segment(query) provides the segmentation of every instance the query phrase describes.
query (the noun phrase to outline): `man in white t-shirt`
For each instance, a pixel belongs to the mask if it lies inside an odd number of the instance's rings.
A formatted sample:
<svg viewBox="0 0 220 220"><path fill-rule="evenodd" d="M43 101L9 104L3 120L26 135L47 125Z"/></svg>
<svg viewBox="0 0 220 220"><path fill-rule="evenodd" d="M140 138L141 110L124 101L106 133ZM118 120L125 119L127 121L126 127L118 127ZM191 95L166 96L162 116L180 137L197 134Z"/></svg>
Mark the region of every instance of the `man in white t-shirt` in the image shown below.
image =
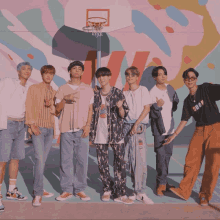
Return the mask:
<svg viewBox="0 0 220 220"><path fill-rule="evenodd" d="M168 169L169 165L170 157L172 156L173 146L173 142L167 145L163 145L166 138L173 134L174 130L174 126L173 111L176 111L179 100L177 95L175 91L172 86L165 83L167 79L167 70L163 66L159 66L154 68L152 72L152 76L155 80L156 84L150 91L150 93L153 103L150 114L151 120L151 127L154 138L154 150L156 154L156 162L157 178L156 180L157 184L157 188L156 192L158 196L164 196L163 192L167 190L171 186L167 182Z"/></svg>
<svg viewBox="0 0 220 220"><path fill-rule="evenodd" d="M136 67L132 66L125 71L126 80L129 86L129 90L123 92L127 103L129 108L129 112L125 120L125 126L124 131L126 135L125 139L126 153L126 157L130 166L132 182L133 182L134 192L129 198L133 200L137 199L147 204L153 204L153 201L147 197L145 193L146 187L147 170L146 159L146 150L147 146L146 139L146 125L148 124L149 118L150 106L152 103L150 95L148 90L146 87L138 85L137 81L140 75L139 71Z"/></svg>

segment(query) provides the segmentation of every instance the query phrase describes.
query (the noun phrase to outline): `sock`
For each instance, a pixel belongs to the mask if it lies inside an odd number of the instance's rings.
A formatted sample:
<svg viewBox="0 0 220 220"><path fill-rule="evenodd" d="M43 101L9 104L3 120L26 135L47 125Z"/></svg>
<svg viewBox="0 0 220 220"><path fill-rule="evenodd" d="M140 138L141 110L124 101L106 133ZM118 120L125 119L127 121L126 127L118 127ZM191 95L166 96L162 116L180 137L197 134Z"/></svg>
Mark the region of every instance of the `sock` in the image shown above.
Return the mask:
<svg viewBox="0 0 220 220"><path fill-rule="evenodd" d="M1 190L2 184L0 184L0 193L1 195Z"/></svg>
<svg viewBox="0 0 220 220"><path fill-rule="evenodd" d="M9 191L12 192L16 186L16 183L17 179L9 179Z"/></svg>

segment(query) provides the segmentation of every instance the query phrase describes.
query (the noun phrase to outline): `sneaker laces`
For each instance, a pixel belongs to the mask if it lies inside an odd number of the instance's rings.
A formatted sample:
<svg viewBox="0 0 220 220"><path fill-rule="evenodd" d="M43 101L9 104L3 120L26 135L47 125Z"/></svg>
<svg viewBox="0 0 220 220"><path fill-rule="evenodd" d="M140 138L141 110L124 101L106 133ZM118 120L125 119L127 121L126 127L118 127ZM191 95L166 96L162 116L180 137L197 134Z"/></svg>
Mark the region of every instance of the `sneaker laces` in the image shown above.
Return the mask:
<svg viewBox="0 0 220 220"><path fill-rule="evenodd" d="M13 193L15 193L21 196L23 194L19 192L17 186L15 189L14 187Z"/></svg>

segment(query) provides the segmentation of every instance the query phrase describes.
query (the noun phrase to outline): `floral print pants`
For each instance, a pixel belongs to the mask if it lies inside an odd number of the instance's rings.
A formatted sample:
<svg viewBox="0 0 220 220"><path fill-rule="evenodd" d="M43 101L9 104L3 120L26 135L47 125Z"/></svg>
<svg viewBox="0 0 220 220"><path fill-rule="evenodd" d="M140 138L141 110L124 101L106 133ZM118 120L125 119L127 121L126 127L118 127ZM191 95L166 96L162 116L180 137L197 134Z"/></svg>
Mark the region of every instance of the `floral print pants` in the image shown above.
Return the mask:
<svg viewBox="0 0 220 220"><path fill-rule="evenodd" d="M114 170L114 183L111 179L109 169L109 156L108 149L109 145L107 144L96 144L97 153L98 165L99 170L101 179L103 184L103 188L104 192L110 191L114 192L115 196L117 197L122 196L126 194L126 164L124 160L124 154L125 152L124 143L120 144L110 144L113 150L114 156L114 164L113 162Z"/></svg>

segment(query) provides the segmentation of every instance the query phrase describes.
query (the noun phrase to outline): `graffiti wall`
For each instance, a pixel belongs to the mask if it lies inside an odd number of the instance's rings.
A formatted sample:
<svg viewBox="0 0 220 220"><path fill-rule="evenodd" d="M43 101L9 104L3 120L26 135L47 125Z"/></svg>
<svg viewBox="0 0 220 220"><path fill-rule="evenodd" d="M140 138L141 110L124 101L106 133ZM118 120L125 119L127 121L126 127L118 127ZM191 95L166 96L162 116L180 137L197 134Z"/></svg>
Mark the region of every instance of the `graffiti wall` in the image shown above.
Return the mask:
<svg viewBox="0 0 220 220"><path fill-rule="evenodd" d="M89 15L94 16L98 13L108 18L108 25L104 27L101 42L101 65L109 67L113 73L111 84L121 89L127 89L124 72L127 67L133 65L137 66L141 70L140 83L150 89L156 84L151 76L152 67L162 65L168 69L168 82L176 89L180 99L179 109L174 114L176 125L180 122L183 101L188 92L182 81L182 72L189 67L194 67L200 72L198 83L209 82L220 83L220 12L220 0L214 0L139 0L55 0L0 0L0 79L6 77L17 77L16 66L19 62L29 61L34 68L29 83L36 83L41 82L40 67L51 63L56 69L56 75L53 82L54 90L63 84L70 78L66 68L72 60L81 60L85 65L85 70L82 80L86 83L91 84L96 68L97 61L96 57L97 39L90 33L83 32L82 28L86 25L86 21ZM185 128L177 139L175 144L187 144L194 128L194 123L191 119ZM153 143L150 127L147 131L148 143Z"/></svg>

